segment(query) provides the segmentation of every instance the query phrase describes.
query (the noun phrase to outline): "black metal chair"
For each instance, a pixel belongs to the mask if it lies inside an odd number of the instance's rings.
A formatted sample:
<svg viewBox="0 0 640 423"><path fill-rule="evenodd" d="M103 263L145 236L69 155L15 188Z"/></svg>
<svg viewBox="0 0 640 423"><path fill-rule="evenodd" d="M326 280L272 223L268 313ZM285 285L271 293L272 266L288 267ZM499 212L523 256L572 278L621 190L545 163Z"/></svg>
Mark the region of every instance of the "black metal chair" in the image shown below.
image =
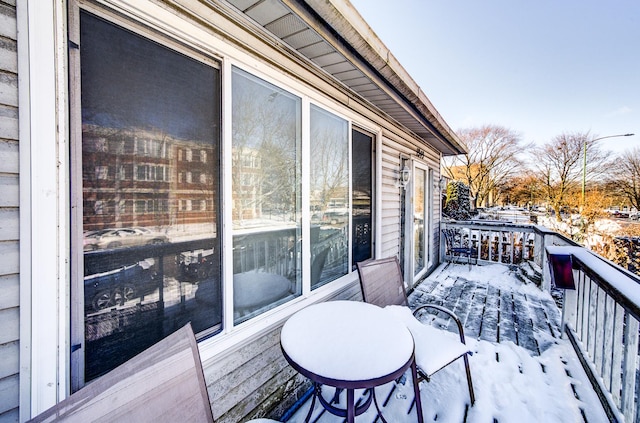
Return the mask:
<svg viewBox="0 0 640 423"><path fill-rule="evenodd" d="M461 358L464 360L471 405L475 403L475 399L468 357L472 352L466 345L462 323L458 317L451 311L441 306L433 304L427 304L419 306L412 312L409 308L400 266L397 257L390 257L381 259L364 261L357 264L364 301L385 308L389 313L391 317L403 321L414 337L416 362L420 379L429 382L430 378L438 371ZM421 322L416 317L428 309L443 313L456 323L458 333L458 337L453 333Z"/></svg>
<svg viewBox="0 0 640 423"><path fill-rule="evenodd" d="M477 256L474 249L471 245L468 237L464 237L462 233L458 230L450 228L441 230L445 239L445 258L449 257L452 262L456 262L456 260L466 256L467 260L467 264L469 265L469 270L471 267L471 259L475 258L477 265Z"/></svg>

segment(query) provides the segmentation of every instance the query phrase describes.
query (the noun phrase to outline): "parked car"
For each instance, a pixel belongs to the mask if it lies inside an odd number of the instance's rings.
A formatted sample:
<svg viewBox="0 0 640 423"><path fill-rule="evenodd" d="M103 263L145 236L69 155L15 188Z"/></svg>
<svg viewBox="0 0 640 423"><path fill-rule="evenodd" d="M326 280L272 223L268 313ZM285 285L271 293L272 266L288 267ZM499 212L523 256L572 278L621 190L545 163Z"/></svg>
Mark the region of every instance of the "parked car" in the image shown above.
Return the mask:
<svg viewBox="0 0 640 423"><path fill-rule="evenodd" d="M333 209L329 209L324 213L323 218L324 222L332 225L344 223L348 222L349 218L349 208L334 208Z"/></svg>
<svg viewBox="0 0 640 423"><path fill-rule="evenodd" d="M608 210L610 217L619 218L626 218L630 217L629 212L625 210L617 210L613 209L615 210Z"/></svg>
<svg viewBox="0 0 640 423"><path fill-rule="evenodd" d="M85 233L83 243L83 247L84 251L91 251L101 249L109 249L114 248L166 243L170 240L165 234L142 227L128 227L126 228L120 228L106 229Z"/></svg>
<svg viewBox="0 0 640 423"><path fill-rule="evenodd" d="M147 259L142 261L105 272L92 275L85 277L84 284L84 293L85 309L94 311L98 311L117 306L122 306L126 302L157 289L156 274L153 268L155 261L152 259Z"/></svg>

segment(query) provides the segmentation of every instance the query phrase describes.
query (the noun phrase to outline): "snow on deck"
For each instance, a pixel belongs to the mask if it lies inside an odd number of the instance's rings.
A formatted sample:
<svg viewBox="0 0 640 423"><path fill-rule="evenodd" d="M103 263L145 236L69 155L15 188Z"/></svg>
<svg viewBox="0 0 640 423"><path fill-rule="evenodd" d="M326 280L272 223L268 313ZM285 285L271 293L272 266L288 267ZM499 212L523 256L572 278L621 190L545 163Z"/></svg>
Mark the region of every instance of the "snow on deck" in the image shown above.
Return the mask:
<svg viewBox="0 0 640 423"><path fill-rule="evenodd" d="M476 398L476 404L471 408L462 359L435 374L429 383L422 382L421 395L425 422L474 423L543 422L603 422L608 420L569 342L561 338L560 325L561 315L552 297L538 289L535 285L521 282L509 267L501 264L478 266L443 264L415 289L409 297L409 304L413 308L425 303L437 303L453 310L463 321L467 343L475 350L470 362ZM390 383L375 390L387 422L416 422L411 379L408 373L403 384ZM317 402L310 422L340 422L344 420L325 412ZM311 402L309 399L288 421L294 423L303 422ZM373 403L365 414L356 418L356 422L375 422L377 417ZM451 323L436 318L435 324L443 325L453 331ZM326 396L330 399L333 395L333 389L325 387Z"/></svg>

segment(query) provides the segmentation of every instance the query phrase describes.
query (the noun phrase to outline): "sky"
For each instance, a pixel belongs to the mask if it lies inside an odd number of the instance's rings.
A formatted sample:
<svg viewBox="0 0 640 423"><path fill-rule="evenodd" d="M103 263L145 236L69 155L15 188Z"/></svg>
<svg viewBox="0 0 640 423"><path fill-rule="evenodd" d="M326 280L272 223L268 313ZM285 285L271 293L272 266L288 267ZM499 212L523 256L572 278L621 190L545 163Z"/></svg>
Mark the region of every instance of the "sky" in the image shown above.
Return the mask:
<svg viewBox="0 0 640 423"><path fill-rule="evenodd" d="M544 143L563 133L588 132L593 138L635 132L633 137L600 140L602 149L618 152L634 147L640 147L640 2L635 0L559 0L518 1L508 0L350 0L353 5L417 83L454 131L489 124L501 125L519 133L525 142Z"/></svg>
<svg viewBox="0 0 640 423"><path fill-rule="evenodd" d="M504 423L532 423L545 422L562 423L584 421L580 409L584 410L587 421L607 421L598 399L568 340L554 342L538 332L539 344L549 346L539 357L510 341L498 343L466 338L467 343L474 352L469 358L476 401L465 416L465 405L470 401L461 360L434 374L430 382L421 386L421 399L425 422L452 423L483 423L497 421ZM477 285L498 287L502 292L518 292L527 296L529 301L552 301L549 293L542 291L532 284L525 284L518 280L506 265L499 264L474 266L473 279ZM390 423L416 422L415 410L408 414L406 410L412 409L413 391L411 379L408 375L404 384L398 384L388 404L384 406L383 414ZM436 279L439 290L443 290L458 278L469 278L469 269L465 264L440 267L429 276L426 283L422 283L416 289L432 285L428 282ZM302 423L311 404L309 400L290 418L289 423ZM378 402L384 402L393 386L393 382L376 389ZM375 407L371 405L370 409L355 421L374 422ZM325 412L318 420L310 420L320 423L330 423L338 420ZM315 419L322 411L322 407L316 403L313 415ZM332 350L322 352L325 356L331 356ZM326 388L326 394L330 397L333 391ZM329 359L325 365L334 366ZM432 293L437 297L441 291Z"/></svg>

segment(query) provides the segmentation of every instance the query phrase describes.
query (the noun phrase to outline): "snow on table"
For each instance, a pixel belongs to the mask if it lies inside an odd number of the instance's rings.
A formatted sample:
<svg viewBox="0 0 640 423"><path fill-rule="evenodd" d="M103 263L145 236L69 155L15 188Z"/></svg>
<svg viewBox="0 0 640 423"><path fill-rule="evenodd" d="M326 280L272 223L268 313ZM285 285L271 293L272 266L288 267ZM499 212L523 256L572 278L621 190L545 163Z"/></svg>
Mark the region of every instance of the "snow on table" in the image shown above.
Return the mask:
<svg viewBox="0 0 640 423"><path fill-rule="evenodd" d="M292 316L285 324L281 333L281 344L288 357L303 368L322 377L346 381L365 381L388 375L406 365L413 353L414 347L412 336L407 328L400 322L391 318L379 307L366 303L351 301L333 301L309 306Z"/></svg>

